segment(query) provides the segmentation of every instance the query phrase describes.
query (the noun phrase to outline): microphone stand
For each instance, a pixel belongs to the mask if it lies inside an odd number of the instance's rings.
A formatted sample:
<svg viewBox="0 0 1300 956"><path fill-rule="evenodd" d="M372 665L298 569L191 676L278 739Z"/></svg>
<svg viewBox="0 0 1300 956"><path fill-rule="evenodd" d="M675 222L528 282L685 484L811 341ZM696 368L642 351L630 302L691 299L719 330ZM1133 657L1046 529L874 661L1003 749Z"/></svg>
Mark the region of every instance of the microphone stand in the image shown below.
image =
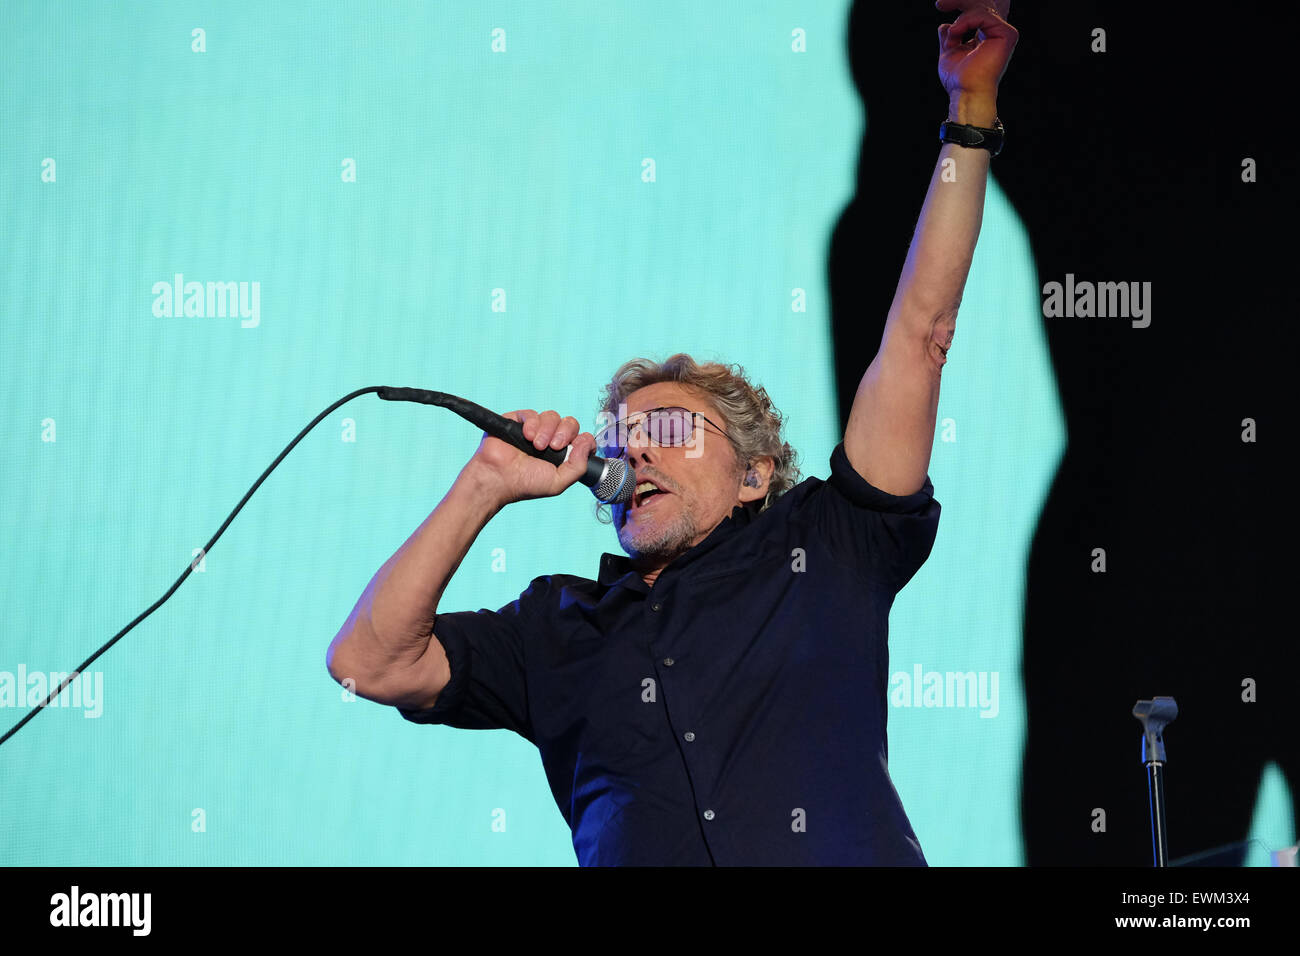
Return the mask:
<svg viewBox="0 0 1300 956"><path fill-rule="evenodd" d="M1168 852L1163 770L1166 756L1162 733L1166 726L1176 718L1178 711L1174 698L1169 696L1158 696L1150 700L1140 700L1135 704L1132 714L1143 725L1142 762L1146 765L1151 813L1154 862L1155 867L1168 867Z"/></svg>

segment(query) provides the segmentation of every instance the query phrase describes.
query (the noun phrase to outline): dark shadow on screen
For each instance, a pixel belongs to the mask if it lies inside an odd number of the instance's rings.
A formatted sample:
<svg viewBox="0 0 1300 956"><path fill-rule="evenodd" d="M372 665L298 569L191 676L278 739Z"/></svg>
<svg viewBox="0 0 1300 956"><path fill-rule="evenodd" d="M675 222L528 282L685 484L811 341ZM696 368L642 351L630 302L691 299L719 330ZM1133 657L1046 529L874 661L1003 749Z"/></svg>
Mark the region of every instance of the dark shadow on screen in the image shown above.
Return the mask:
<svg viewBox="0 0 1300 956"><path fill-rule="evenodd" d="M1026 228L1041 284L1051 280L1151 281L1151 326L1137 330L1125 319L1042 319L1067 426L1068 445L1037 526L1028 562L1022 662L1028 721L1019 806L1028 865L1152 865L1148 802L1133 703L1160 693L1176 697L1181 713L1166 734L1169 850L1174 859L1246 839L1265 762L1280 763L1295 799L1300 781L1300 723L1290 703L1299 671L1290 617L1280 614L1282 547L1291 541L1288 473L1270 449L1285 446L1282 391L1295 314L1288 253L1295 202L1279 121L1289 107L1282 50L1258 44L1277 32L1276 8L1234 3L1228 25L1188 20L1175 8L1084 2L1064 4L1013 3L1010 18L1022 35L998 97L1008 143L991 170ZM828 262L840 421L844 424L859 378L875 353L939 148L936 136L948 104L937 74L937 24L954 19L925 3L856 3L850 13L849 60L867 120L854 197L834 228ZM948 362L961 363L962 326L997 315L961 315ZM1240 183L1242 157L1259 161L1261 182ZM1244 418L1258 422L1260 442L1241 442ZM1106 29L1107 53L1089 50L1096 27ZM1105 548L1107 572L1090 571L1095 548ZM1243 702L1243 681L1256 681L1257 702ZM1092 827L1096 808L1106 811L1105 833Z"/></svg>

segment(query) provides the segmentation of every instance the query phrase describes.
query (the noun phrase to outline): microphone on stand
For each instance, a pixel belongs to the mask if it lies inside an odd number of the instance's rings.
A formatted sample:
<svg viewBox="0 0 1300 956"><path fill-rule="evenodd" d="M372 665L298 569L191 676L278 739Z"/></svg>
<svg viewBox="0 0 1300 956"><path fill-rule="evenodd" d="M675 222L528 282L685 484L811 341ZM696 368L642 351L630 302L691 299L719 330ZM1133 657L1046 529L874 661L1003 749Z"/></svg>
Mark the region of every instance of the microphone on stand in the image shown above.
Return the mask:
<svg viewBox="0 0 1300 956"><path fill-rule="evenodd" d="M409 387L380 387L376 394L382 399L392 401L407 401L438 406L449 409L490 435L506 442L524 452L558 466L566 462L572 451L572 446L562 450L548 448L540 450L524 437L522 424L469 401L447 393ZM577 480L590 488L597 499L605 503L628 503L634 496L633 476L623 458L607 459L592 455L588 458L586 472Z"/></svg>

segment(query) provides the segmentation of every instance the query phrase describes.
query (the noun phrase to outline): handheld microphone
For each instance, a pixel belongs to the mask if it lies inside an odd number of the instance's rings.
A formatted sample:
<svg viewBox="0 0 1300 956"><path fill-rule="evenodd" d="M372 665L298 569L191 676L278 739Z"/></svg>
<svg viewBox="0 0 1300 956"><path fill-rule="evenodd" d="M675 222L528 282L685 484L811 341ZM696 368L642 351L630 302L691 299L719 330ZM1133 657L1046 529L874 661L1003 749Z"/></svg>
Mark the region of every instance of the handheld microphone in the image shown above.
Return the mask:
<svg viewBox="0 0 1300 956"><path fill-rule="evenodd" d="M209 554L226 529L261 485L285 457L312 429L341 406L364 394L376 393L383 399L393 401L410 401L449 408L490 434L530 454L558 466L566 461L572 450L537 450L523 435L522 424L452 395L420 389L383 386L369 386L351 392L330 405L314 418L278 455L250 488L199 554ZM184 571L163 596L128 624L71 672L17 723L0 737L1 746L44 709L96 660L169 599L199 563L195 559ZM588 460L586 472L579 480L592 489L597 498L606 503L625 503L633 498L635 476L622 458L606 460L592 455Z"/></svg>
<svg viewBox="0 0 1300 956"><path fill-rule="evenodd" d="M540 450L524 437L522 424L469 401L447 393L409 387L380 387L376 394L382 399L392 401L408 401L448 408L490 435L506 442L524 452L558 466L566 462L572 451L572 446L562 450L548 448ZM635 487L624 459L606 459L592 455L588 458L586 472L577 480L590 488L598 500L605 503L627 503L633 499Z"/></svg>

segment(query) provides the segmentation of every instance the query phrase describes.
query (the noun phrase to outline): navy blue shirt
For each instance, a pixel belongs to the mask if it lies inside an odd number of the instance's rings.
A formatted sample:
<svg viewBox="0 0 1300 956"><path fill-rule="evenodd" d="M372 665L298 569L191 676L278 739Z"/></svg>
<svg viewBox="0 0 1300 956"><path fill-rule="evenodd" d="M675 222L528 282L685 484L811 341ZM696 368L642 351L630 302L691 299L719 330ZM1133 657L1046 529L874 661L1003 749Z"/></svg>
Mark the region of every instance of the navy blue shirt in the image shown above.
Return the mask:
<svg viewBox="0 0 1300 956"><path fill-rule="evenodd" d="M431 709L398 711L408 720L462 729L511 729L538 747L552 793L569 827L580 865L927 865L887 769L888 614L895 596L927 559L941 514L929 476L918 493L895 497L875 488L853 470L840 444L832 454L830 479L807 478L762 511L738 506L704 541L672 561L649 588L624 555L603 554L596 581L565 573L536 577L522 596L499 610L437 614L433 630L449 657L451 679Z"/></svg>

